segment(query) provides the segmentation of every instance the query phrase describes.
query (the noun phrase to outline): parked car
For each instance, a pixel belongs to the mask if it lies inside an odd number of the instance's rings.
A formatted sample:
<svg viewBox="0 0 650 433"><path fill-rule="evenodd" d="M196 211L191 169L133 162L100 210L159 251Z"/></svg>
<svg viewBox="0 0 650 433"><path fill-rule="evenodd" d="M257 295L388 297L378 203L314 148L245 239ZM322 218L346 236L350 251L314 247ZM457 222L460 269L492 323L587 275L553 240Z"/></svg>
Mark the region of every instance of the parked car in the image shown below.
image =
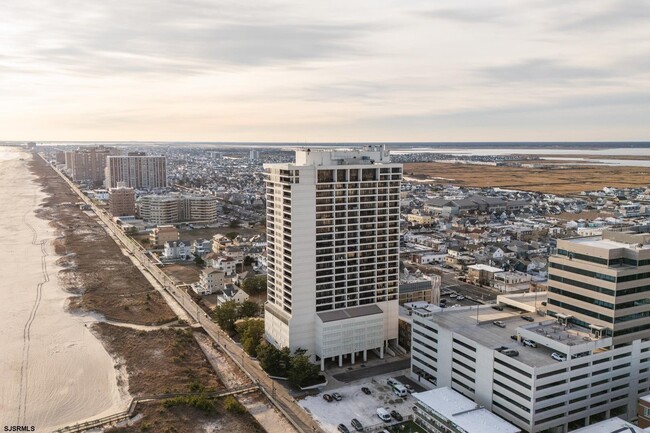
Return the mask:
<svg viewBox="0 0 650 433"><path fill-rule="evenodd" d="M462 295L458 295L456 299L459 300L463 300L466 298Z"/></svg>
<svg viewBox="0 0 650 433"><path fill-rule="evenodd" d="M402 421L403 419L402 415L398 412L396 410L392 410L390 413L391 416L397 421Z"/></svg>
<svg viewBox="0 0 650 433"><path fill-rule="evenodd" d="M524 339L526 340L523 340L523 344L526 346L534 348L538 347L536 346L538 345L534 342L528 339Z"/></svg>
<svg viewBox="0 0 650 433"><path fill-rule="evenodd" d="M513 340L518 340L518 336L516 335L512 335L509 337Z"/></svg>
<svg viewBox="0 0 650 433"><path fill-rule="evenodd" d="M559 361L566 361L567 359L565 355L555 352L553 352L551 356L554 360Z"/></svg>
<svg viewBox="0 0 650 433"><path fill-rule="evenodd" d="M404 385L408 392L408 393L412 393L415 392L414 388L410 385L406 384Z"/></svg>
<svg viewBox="0 0 650 433"><path fill-rule="evenodd" d="M546 301L542 301L541 304L542 306L546 306L547 304L547 302Z"/></svg>
<svg viewBox="0 0 650 433"><path fill-rule="evenodd" d="M342 399L342 395L336 392L334 394L333 392L331 396L334 400L338 401L341 401Z"/></svg>
<svg viewBox="0 0 650 433"><path fill-rule="evenodd" d="M348 428L343 424L339 424L338 427L339 432L344 433L350 433Z"/></svg>
<svg viewBox="0 0 650 433"><path fill-rule="evenodd" d="M371 390L370 389L366 387L362 387L361 390L364 394L369 395L371 394Z"/></svg>
<svg viewBox="0 0 650 433"><path fill-rule="evenodd" d="M492 308L499 311L503 311L503 306L499 305L494 305L490 308Z"/></svg>
<svg viewBox="0 0 650 433"><path fill-rule="evenodd" d="M497 326L503 328L507 327L506 326L504 322L502 321L493 321L492 323Z"/></svg>
<svg viewBox="0 0 650 433"><path fill-rule="evenodd" d="M364 430L363 426L360 421L355 418L351 420L351 424L353 428L357 431L362 431Z"/></svg>
<svg viewBox="0 0 650 433"><path fill-rule="evenodd" d="M517 350L511 349L506 349L508 350L503 350L501 353L505 355L510 357L514 357L519 355L519 353Z"/></svg>
<svg viewBox="0 0 650 433"><path fill-rule="evenodd" d="M451 295L450 293L450 298L457 298L458 294L454 293L452 293Z"/></svg>
<svg viewBox="0 0 650 433"><path fill-rule="evenodd" d="M376 411L377 415L381 420L385 422L389 422L391 421L391 417L389 412L384 408L378 408Z"/></svg>
<svg viewBox="0 0 650 433"><path fill-rule="evenodd" d="M332 402L333 400L332 396L331 395L326 393L327 394L323 394L323 396L322 396L324 400L328 402Z"/></svg>
<svg viewBox="0 0 650 433"><path fill-rule="evenodd" d="M522 319L527 321L530 322L534 322L534 318L528 315L525 315L521 316Z"/></svg>

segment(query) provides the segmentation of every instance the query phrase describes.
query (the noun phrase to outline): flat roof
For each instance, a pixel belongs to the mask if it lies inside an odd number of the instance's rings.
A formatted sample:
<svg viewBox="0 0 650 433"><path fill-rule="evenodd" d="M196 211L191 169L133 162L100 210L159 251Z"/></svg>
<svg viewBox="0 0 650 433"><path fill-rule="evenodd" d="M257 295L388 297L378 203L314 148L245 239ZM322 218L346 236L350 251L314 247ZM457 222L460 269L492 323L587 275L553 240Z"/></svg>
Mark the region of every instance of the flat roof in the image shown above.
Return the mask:
<svg viewBox="0 0 650 433"><path fill-rule="evenodd" d="M573 433L640 433L649 431L641 428L621 419L622 418L615 417L573 431Z"/></svg>
<svg viewBox="0 0 650 433"><path fill-rule="evenodd" d="M551 356L555 350L545 344L560 344L567 349L564 353L568 353L570 347L590 344L594 341L589 330L585 330L574 325L567 329L557 323L553 317L527 312L505 305L503 311L498 311L486 305L479 307L478 316L476 306L461 308L445 309L430 316L428 319L440 326L488 348L495 349L503 347L517 350L520 354L512 359L532 367L541 367L557 363ZM521 341L510 338L521 334L524 330L529 331L530 339L536 342L539 346L533 348L523 345ZM493 321L502 321L506 327L494 326ZM533 323L522 319L523 314L532 317ZM577 352L579 348L575 347L572 351Z"/></svg>
<svg viewBox="0 0 650 433"><path fill-rule="evenodd" d="M474 265L468 266L468 269L484 270L484 271L497 273L495 272L503 272L503 269L483 264L478 264Z"/></svg>
<svg viewBox="0 0 650 433"><path fill-rule="evenodd" d="M357 317L379 314L383 314L383 311L378 306L373 304L374 305L366 305L357 307L353 307L344 309L321 312L317 313L317 314L323 323L347 319Z"/></svg>
<svg viewBox="0 0 650 433"><path fill-rule="evenodd" d="M419 393L411 394L420 402L469 433L521 433L520 429L501 418L484 408L479 406L474 402L461 394L448 387L443 387L436 389Z"/></svg>

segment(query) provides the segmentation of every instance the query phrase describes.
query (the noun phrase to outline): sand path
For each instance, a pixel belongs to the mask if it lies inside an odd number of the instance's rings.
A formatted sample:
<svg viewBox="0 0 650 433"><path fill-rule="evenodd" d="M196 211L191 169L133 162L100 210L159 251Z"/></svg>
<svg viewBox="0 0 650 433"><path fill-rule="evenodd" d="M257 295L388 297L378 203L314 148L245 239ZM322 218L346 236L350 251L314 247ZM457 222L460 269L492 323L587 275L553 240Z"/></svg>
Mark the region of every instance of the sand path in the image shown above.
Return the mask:
<svg viewBox="0 0 650 433"><path fill-rule="evenodd" d="M32 156L16 149L0 148L0 303L3 307L0 322L0 426L20 425L35 426L36 431L49 431L55 427L124 410L128 403L128 396L118 389L115 363L105 349L84 324L90 318L65 312L65 304L69 295L59 287L57 277L59 269L51 242L56 235L47 222L36 217L34 213L44 196L26 165Z"/></svg>

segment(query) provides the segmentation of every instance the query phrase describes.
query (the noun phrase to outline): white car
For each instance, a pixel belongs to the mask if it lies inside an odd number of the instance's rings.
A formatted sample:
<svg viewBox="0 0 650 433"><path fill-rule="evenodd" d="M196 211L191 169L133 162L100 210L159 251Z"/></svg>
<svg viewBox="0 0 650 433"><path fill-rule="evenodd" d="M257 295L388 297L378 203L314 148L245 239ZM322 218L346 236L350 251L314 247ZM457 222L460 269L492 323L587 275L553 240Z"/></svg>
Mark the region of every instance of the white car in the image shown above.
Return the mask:
<svg viewBox="0 0 650 433"><path fill-rule="evenodd" d="M559 361L566 361L567 359L565 355L560 354L556 352L553 352L551 356L554 360Z"/></svg>
<svg viewBox="0 0 650 433"><path fill-rule="evenodd" d="M531 340L525 339L524 341L523 339L523 344L530 347L535 348L537 347L537 344Z"/></svg>
<svg viewBox="0 0 650 433"><path fill-rule="evenodd" d="M464 300L465 298L464 296L460 295L458 295L456 299L459 300Z"/></svg>

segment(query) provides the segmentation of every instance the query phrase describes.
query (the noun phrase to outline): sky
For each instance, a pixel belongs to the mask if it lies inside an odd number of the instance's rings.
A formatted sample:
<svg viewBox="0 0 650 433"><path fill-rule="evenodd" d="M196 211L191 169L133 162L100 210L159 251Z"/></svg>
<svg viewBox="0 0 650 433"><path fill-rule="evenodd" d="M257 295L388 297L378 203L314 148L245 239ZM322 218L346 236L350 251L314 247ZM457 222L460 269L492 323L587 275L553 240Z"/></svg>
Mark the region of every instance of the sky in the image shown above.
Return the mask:
<svg viewBox="0 0 650 433"><path fill-rule="evenodd" d="M303 143L315 142L466 141L605 141L650 140L650 0L332 0L324 1L174 0L3 0L0 13L0 140L67 141L245 141Z"/></svg>

